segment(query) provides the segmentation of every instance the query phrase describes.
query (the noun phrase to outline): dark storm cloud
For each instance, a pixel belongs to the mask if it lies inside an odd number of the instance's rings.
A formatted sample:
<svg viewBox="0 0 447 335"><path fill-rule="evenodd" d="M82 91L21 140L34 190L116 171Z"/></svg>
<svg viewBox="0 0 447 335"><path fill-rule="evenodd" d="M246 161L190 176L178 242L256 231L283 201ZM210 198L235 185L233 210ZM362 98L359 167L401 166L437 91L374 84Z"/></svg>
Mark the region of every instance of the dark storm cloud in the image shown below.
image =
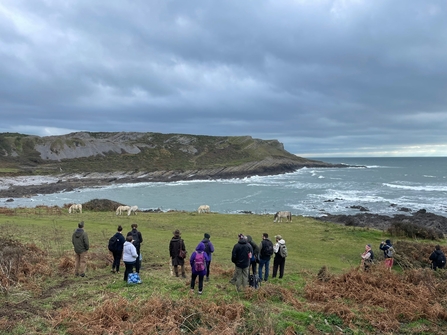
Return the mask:
<svg viewBox="0 0 447 335"><path fill-rule="evenodd" d="M15 131L43 136L81 130L94 131L145 131L215 135L246 135L266 139L276 138L285 144L287 150L304 156L351 155L447 155L445 128L447 121L446 72L447 32L446 7L438 1L363 1L359 0L182 2L178 1L10 1L0 3L0 110L4 120L0 126L0 132Z"/></svg>

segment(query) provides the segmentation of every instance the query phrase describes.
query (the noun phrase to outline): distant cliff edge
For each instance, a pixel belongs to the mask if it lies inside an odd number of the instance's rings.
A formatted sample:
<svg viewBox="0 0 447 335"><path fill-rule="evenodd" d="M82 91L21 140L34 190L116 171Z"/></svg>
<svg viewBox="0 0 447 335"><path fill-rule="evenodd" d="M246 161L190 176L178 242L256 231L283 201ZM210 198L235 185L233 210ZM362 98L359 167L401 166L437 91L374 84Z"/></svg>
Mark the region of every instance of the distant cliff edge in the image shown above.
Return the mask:
<svg viewBox="0 0 447 335"><path fill-rule="evenodd" d="M65 135L41 137L14 133L0 133L0 177L47 175L57 176L60 191L68 188L130 182L191 180L196 179L241 178L256 175L272 175L295 171L304 167L342 167L346 165L335 165L319 161L305 159L287 152L279 141L255 139L249 136L233 136L229 137L174 134L124 132L78 132ZM26 186L31 193L47 193L43 189L32 191L30 186ZM0 190L0 196L19 196L11 193L6 194L4 190Z"/></svg>

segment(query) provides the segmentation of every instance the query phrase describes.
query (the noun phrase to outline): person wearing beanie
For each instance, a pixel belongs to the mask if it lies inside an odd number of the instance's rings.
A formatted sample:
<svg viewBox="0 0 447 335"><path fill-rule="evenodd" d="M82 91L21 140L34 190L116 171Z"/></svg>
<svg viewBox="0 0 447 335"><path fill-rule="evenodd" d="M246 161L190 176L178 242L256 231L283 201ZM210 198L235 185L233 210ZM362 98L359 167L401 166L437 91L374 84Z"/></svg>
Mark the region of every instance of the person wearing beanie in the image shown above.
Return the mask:
<svg viewBox="0 0 447 335"><path fill-rule="evenodd" d="M86 264L86 256L89 249L89 241L87 233L84 230L84 221L78 222L78 228L74 232L72 236L72 243L74 247L75 255L75 275L83 277L85 276Z"/></svg>
<svg viewBox="0 0 447 335"><path fill-rule="evenodd" d="M247 242L246 237L242 234L238 234L238 242L234 246L232 252L232 261L235 265L235 278L234 276L237 291L241 291L241 288L248 286L249 270L250 261L253 251L251 245Z"/></svg>
<svg viewBox="0 0 447 335"><path fill-rule="evenodd" d="M195 283L198 276L199 278L198 294L202 294L203 290L203 286L204 278L207 272L206 265L209 261L208 255L205 251L205 244L202 242L200 242L192 254L190 258L191 272L191 285L190 283L191 292L194 293Z"/></svg>
<svg viewBox="0 0 447 335"><path fill-rule="evenodd" d="M174 268L174 272L176 277L179 277L178 266L180 266L181 267L182 277L186 278L185 268L184 263L184 258L180 256L180 250L184 251L186 254L186 247L184 241L181 237L181 233L178 229L173 232L174 236L171 238L169 246L169 254L170 252L171 263Z"/></svg>
<svg viewBox="0 0 447 335"><path fill-rule="evenodd" d="M210 240L210 235L209 233L205 233L202 241L205 246L205 248L204 250L207 255L209 259L206 264L206 267L207 271L205 280L208 282L209 280L210 270L210 266L212 258L212 254L214 251L214 247L211 241Z"/></svg>

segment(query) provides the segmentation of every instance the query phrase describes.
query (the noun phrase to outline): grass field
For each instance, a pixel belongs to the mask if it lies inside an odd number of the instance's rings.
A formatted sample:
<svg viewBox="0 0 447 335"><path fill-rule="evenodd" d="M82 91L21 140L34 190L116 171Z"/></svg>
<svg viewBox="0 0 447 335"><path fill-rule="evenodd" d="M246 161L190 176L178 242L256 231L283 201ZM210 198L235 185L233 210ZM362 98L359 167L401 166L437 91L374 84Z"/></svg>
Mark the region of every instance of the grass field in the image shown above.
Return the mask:
<svg viewBox="0 0 447 335"><path fill-rule="evenodd" d="M156 213L116 216L114 212L85 212L81 214L68 214L66 209L39 207L31 209L3 209L0 214L3 239L25 244L28 256L23 256L22 262L28 266L8 282L5 278L8 272L3 261L0 275L3 294L0 299L0 334L181 334L185 333L206 334L323 334L327 333L352 334L424 334L444 328L447 317L444 300L421 303L419 294L437 295L442 286L437 284L444 274L435 274L423 269L410 276L398 267L389 272L379 266L369 275L357 269L365 244L370 243L377 256L380 242L389 237L386 232L319 222L310 218L294 217L291 223L274 223L271 215L246 215L202 214L183 212ZM271 279L258 290L249 289L239 294L229 282L235 268L231 262L231 251L240 232L251 236L259 244L265 231L273 239L279 233L286 241L288 252L283 279ZM189 291L189 268L186 279L170 277L168 245L174 229L180 229L189 255L193 252L205 232L209 233L216 250L213 256L210 282L205 284L203 296L191 295ZM120 275L110 273L111 257L107 249L108 239L115 233L117 225L122 225L126 234L132 223L137 223L144 240L141 248L143 257L141 275L143 284L128 287ZM84 221L91 245L86 279L73 276L73 256L71 236L79 221ZM370 291L377 288L378 300L389 301L389 294L380 284L382 279L396 281L394 290L400 293L398 283L402 286L402 300L408 307L415 306L408 314L393 310L393 304L383 304L379 301L369 309L361 291L344 296L352 288L372 285ZM432 287L428 289L418 288L416 276L430 280ZM371 317L365 317L365 312L380 318L380 323ZM8 249L0 246L4 261ZM395 315L386 322L384 315ZM325 292L329 286L335 294Z"/></svg>

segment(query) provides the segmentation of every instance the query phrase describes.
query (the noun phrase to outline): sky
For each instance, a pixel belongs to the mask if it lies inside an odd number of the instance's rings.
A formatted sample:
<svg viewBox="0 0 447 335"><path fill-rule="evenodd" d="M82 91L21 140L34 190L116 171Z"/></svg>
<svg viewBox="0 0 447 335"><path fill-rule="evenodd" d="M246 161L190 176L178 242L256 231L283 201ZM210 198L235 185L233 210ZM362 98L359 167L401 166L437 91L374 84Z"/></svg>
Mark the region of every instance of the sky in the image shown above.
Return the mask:
<svg viewBox="0 0 447 335"><path fill-rule="evenodd" d="M0 132L14 132L41 136L60 135L78 131L101 132L151 132L222 136L249 136L266 140L276 139L283 143L286 150L303 157L430 156L447 156L447 2L443 0L270 0L181 1L161 0L0 0Z"/></svg>

